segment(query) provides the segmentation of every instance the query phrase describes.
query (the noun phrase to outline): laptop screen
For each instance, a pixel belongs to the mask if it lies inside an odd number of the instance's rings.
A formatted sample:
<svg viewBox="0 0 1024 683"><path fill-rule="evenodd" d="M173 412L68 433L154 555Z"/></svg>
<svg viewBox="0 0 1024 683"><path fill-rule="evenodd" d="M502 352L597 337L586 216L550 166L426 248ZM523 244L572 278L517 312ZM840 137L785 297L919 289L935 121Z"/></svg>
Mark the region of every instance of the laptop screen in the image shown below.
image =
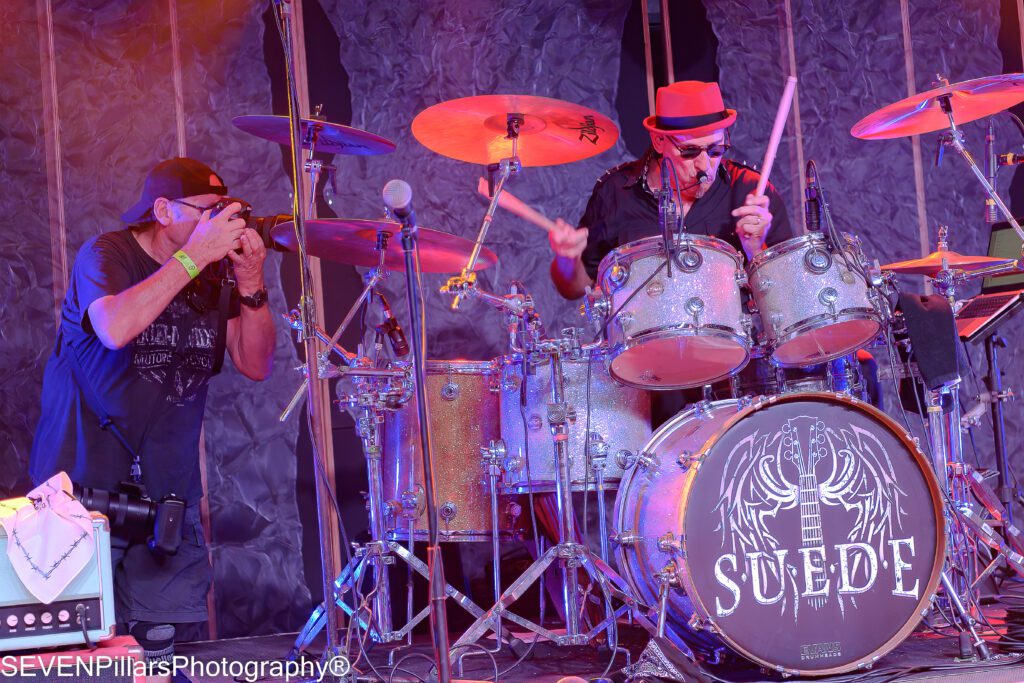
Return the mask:
<svg viewBox="0 0 1024 683"><path fill-rule="evenodd" d="M1000 222L992 225L988 253L990 257L1006 259L1017 259L1021 258L1022 241L1016 232L1008 222ZM1024 273L984 278L981 293L986 294L1024 288Z"/></svg>

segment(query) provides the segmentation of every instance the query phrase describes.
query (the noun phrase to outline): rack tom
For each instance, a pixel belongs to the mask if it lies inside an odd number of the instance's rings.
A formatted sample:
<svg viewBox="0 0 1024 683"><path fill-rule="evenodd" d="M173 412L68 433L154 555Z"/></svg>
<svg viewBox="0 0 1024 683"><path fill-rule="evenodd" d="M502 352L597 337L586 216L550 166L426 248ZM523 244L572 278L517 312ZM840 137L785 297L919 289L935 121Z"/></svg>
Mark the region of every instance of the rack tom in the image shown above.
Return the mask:
<svg viewBox="0 0 1024 683"><path fill-rule="evenodd" d="M767 343L776 362L786 367L815 365L850 353L867 345L881 330L878 313L870 298L868 285L863 275L858 272L863 262L863 257L855 243L848 237L841 251L832 247L823 234L816 232L787 240L765 250L753 258L748 269L751 294L759 311Z"/></svg>
<svg viewBox="0 0 1024 683"><path fill-rule="evenodd" d="M610 374L619 381L634 387L663 390L700 386L731 376L747 363L750 348L749 319L742 311L740 285L745 279L740 254L727 243L711 236L682 235L675 238L671 262L667 264L664 240L660 237L648 237L624 245L610 252L600 263L597 281L605 298L602 303L610 352Z"/></svg>

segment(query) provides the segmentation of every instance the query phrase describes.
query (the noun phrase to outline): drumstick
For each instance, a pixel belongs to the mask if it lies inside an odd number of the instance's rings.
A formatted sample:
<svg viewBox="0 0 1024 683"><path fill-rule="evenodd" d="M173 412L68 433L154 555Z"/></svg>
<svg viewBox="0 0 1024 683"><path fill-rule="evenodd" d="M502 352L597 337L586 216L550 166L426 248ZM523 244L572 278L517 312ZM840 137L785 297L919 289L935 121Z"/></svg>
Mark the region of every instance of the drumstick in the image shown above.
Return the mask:
<svg viewBox="0 0 1024 683"><path fill-rule="evenodd" d="M786 120L789 114L797 82L797 78L793 76L788 76L784 92L780 101L773 127L760 172L760 178L755 192L755 196L762 196L765 190L785 125Z"/></svg>
<svg viewBox="0 0 1024 683"><path fill-rule="evenodd" d="M556 224L548 218L523 202L506 190L503 190L498 202L499 206L520 217L549 233L556 228ZM485 197L489 197L487 180L480 178L478 185L478 192Z"/></svg>

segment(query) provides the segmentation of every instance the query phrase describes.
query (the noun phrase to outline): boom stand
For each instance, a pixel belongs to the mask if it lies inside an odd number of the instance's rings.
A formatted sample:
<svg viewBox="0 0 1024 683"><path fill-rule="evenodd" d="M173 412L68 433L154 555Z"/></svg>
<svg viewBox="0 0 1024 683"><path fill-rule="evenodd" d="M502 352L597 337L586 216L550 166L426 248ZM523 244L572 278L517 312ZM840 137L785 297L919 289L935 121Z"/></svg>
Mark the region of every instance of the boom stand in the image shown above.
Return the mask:
<svg viewBox="0 0 1024 683"><path fill-rule="evenodd" d="M407 294L414 358L413 365L419 422L428 526L429 605L430 629L433 642L435 662L440 683L449 683L451 679L451 663L449 657L448 625L445 604L445 585L441 548L439 544L438 523L432 462L432 446L429 429L430 422L426 393L424 312L419 279L416 226L414 217L411 213L403 222L402 235Z"/></svg>

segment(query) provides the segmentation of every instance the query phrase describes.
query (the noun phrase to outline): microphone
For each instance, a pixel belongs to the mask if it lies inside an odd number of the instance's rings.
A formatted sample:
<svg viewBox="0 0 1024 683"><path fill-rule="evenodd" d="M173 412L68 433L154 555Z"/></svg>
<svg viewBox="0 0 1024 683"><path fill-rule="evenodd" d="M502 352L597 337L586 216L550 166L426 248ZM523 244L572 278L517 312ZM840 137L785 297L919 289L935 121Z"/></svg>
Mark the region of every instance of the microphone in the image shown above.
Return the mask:
<svg viewBox="0 0 1024 683"><path fill-rule="evenodd" d="M697 180L699 184L705 184L710 183L711 179L709 175L708 175L706 171L700 170L697 175Z"/></svg>
<svg viewBox="0 0 1024 683"><path fill-rule="evenodd" d="M817 181L816 168L813 160L808 160L805 170L806 187L805 192L805 212L806 224L809 231L821 232L821 209L822 193Z"/></svg>
<svg viewBox="0 0 1024 683"><path fill-rule="evenodd" d="M391 346L396 356L403 357L409 353L410 349L408 341L403 331L394 315L390 306L385 296L379 292L376 294L379 298L385 315L385 322L376 328L377 332L387 334Z"/></svg>
<svg viewBox="0 0 1024 683"><path fill-rule="evenodd" d="M395 217L404 224L414 226L416 225L415 214L412 208L412 190L409 184L403 180L393 179L384 186L382 195L384 204Z"/></svg>

